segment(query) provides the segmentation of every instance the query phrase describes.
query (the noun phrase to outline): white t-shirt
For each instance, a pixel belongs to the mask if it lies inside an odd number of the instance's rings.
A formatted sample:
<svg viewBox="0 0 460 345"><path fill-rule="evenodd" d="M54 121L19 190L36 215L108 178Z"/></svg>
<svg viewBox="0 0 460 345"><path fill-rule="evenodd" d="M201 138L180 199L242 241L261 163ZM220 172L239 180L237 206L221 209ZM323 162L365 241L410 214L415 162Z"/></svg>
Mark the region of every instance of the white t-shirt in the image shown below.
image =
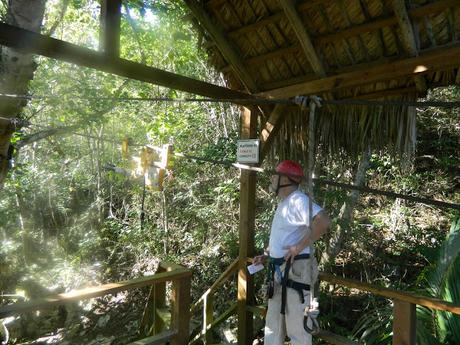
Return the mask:
<svg viewBox="0 0 460 345"><path fill-rule="evenodd" d="M286 251L283 247L295 245L302 239L305 234L305 230L301 227L309 225L309 197L300 191L296 190L279 203L273 219L270 236L269 245L269 256L277 258L283 257ZM313 214L312 218L323 209L318 205L313 202ZM306 247L300 254L309 253L309 247Z"/></svg>

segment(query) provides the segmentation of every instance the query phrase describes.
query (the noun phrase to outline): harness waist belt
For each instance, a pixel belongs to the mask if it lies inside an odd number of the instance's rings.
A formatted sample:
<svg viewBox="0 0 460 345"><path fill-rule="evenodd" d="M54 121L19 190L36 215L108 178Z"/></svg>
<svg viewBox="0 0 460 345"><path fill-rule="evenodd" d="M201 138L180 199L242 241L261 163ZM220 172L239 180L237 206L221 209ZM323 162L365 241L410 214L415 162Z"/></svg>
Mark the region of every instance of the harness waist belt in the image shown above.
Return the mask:
<svg viewBox="0 0 460 345"><path fill-rule="evenodd" d="M285 314L287 287L291 288L295 290L299 293L300 300L302 304L305 302L304 297L303 291L310 291L310 285L294 281L291 279L289 279L289 273L291 266L291 262L290 260L286 262L284 275L281 277L282 295L281 310L281 314ZM279 267L285 262L284 257L278 258L269 257L268 284L268 297L271 298L273 297L274 289L274 279L275 271L279 270ZM310 254L301 254L294 257L294 260L310 259Z"/></svg>

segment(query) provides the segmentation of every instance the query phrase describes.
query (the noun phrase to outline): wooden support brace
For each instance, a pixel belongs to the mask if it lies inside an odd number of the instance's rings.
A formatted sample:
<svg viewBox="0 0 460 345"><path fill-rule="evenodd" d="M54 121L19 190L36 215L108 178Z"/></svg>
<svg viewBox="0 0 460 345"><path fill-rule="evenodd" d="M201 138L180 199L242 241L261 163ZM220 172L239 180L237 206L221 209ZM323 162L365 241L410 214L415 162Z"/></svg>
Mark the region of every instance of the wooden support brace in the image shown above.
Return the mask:
<svg viewBox="0 0 460 345"><path fill-rule="evenodd" d="M100 30L100 35L99 50L110 56L119 56L120 50L120 33L121 11L121 0L102 0L101 3Z"/></svg>
<svg viewBox="0 0 460 345"><path fill-rule="evenodd" d="M312 41L304 26L292 0L280 0L281 5L302 47L302 49L308 60L313 69L318 76L324 77L326 74L323 64L313 46Z"/></svg>
<svg viewBox="0 0 460 345"><path fill-rule="evenodd" d="M394 306L393 313L394 317L393 322L393 345L416 345L416 305L406 302L398 300L394 300Z"/></svg>
<svg viewBox="0 0 460 345"><path fill-rule="evenodd" d="M264 125L261 131L260 136L261 148L260 161L263 161L270 149L274 139L279 131L285 119L285 113L288 106L277 104L274 109L271 113L268 120Z"/></svg>

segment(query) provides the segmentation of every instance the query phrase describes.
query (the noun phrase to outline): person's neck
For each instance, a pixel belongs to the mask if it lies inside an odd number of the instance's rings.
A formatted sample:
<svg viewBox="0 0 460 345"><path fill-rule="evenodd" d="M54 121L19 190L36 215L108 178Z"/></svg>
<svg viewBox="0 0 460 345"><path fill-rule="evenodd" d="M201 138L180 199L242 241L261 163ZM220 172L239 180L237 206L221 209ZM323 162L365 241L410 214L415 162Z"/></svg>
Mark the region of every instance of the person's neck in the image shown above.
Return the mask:
<svg viewBox="0 0 460 345"><path fill-rule="evenodd" d="M290 186L281 189L278 194L278 197L282 200L286 199L289 195L296 191L299 188L296 186Z"/></svg>

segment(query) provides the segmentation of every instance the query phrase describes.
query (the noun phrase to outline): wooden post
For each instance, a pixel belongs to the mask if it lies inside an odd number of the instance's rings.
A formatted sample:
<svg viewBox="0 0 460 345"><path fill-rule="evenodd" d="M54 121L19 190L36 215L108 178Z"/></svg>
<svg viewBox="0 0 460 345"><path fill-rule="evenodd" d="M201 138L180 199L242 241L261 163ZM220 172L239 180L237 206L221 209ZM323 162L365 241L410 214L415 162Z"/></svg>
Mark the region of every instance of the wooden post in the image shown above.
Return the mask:
<svg viewBox="0 0 460 345"><path fill-rule="evenodd" d="M239 260L238 283L238 344L243 345L251 345L253 334L253 314L246 307L254 302L253 281L246 268L247 264L247 257L252 257L254 254L254 238L255 216L255 204L256 176L254 171L242 170L240 180L240 214L239 237ZM241 139L256 138L257 114L256 110L244 108L241 115Z"/></svg>
<svg viewBox="0 0 460 345"><path fill-rule="evenodd" d="M393 322L393 345L416 345L416 305L411 303L398 300L395 299L393 312L394 317Z"/></svg>
<svg viewBox="0 0 460 345"><path fill-rule="evenodd" d="M153 332L149 331L148 335L157 334L161 332L165 329L165 324L163 319L159 316L158 309L162 309L166 308L166 282L161 282L163 283L158 283L153 286L153 301L154 301L153 305L154 317ZM157 270L157 273L165 272L166 271L163 267L159 266Z"/></svg>
<svg viewBox="0 0 460 345"><path fill-rule="evenodd" d="M99 49L104 52L108 55L115 57L119 57L120 47L120 32L121 10L121 0L102 0L101 3L100 30L100 40Z"/></svg>
<svg viewBox="0 0 460 345"><path fill-rule="evenodd" d="M212 332L207 329L210 324L214 321L213 312L213 299L214 299L212 294L207 294L205 297L203 305L203 323L204 339L204 343L205 345L212 344Z"/></svg>
<svg viewBox="0 0 460 345"><path fill-rule="evenodd" d="M171 345L188 345L190 336L189 332L190 322L190 304L191 298L190 294L191 284L191 278L189 276L178 280L174 280L172 284L172 296L171 329L177 330L177 335L171 341Z"/></svg>

